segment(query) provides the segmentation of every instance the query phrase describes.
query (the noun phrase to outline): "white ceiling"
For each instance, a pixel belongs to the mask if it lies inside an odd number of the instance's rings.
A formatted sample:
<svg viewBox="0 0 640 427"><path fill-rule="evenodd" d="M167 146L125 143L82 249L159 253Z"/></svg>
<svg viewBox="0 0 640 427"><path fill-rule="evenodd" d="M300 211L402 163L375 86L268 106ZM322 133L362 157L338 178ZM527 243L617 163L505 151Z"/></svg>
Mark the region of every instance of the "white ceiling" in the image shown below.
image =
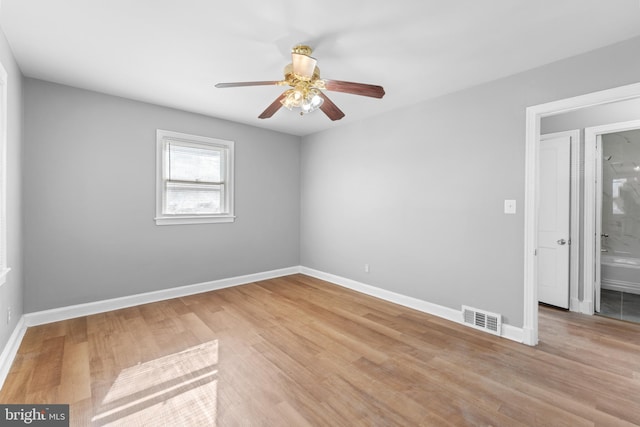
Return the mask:
<svg viewBox="0 0 640 427"><path fill-rule="evenodd" d="M321 1L247 0L222 1L201 0L1 0L0 22L18 63L26 76L181 109L298 135L306 135L489 81L640 35L640 2L636 0L370 0L366 1L330 0ZM283 108L270 119L262 120L256 118L285 88L274 86L215 89L215 82L281 80L283 67L290 61L290 48L297 43L311 44L323 78L383 85L387 94L382 100L332 92L327 94L347 115L341 121L331 122L321 111L302 117Z"/></svg>

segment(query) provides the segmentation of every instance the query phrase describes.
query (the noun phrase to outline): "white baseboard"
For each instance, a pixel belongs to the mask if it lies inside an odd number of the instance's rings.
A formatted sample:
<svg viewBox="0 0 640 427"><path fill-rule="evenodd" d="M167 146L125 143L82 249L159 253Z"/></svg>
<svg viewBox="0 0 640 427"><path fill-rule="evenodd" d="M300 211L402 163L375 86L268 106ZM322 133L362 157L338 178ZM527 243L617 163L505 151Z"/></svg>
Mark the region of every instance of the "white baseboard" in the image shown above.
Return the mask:
<svg viewBox="0 0 640 427"><path fill-rule="evenodd" d="M1 389L5 381L23 338L27 328L25 321L24 316L21 316L14 330L0 355L0 389Z"/></svg>
<svg viewBox="0 0 640 427"><path fill-rule="evenodd" d="M461 311L428 302L423 300L389 291L349 279L302 266L300 270L300 273L314 277L323 280L372 296L397 304L440 317L460 324L464 324ZM524 342L525 335L523 329L507 324L502 325L501 337L509 339L520 343Z"/></svg>
<svg viewBox="0 0 640 427"><path fill-rule="evenodd" d="M525 339L527 335L525 330L523 328L503 323L501 337L520 343L523 343L529 345L537 345L537 338L535 341L532 339Z"/></svg>
<svg viewBox="0 0 640 427"><path fill-rule="evenodd" d="M577 298L571 298L570 301L569 310L573 312L581 312L581 301Z"/></svg>
<svg viewBox="0 0 640 427"><path fill-rule="evenodd" d="M301 266L295 266L286 268L207 282L128 296L47 310L24 314L19 321L4 349L0 355L0 388L1 388L12 364L27 327L80 317L164 300L206 292L299 273L305 274L323 280L369 295L394 303L443 318L464 325L461 311L386 290L342 277ZM525 330L503 323L501 333L502 337L521 343L526 341Z"/></svg>
<svg viewBox="0 0 640 427"><path fill-rule="evenodd" d="M84 316L165 300L226 288L293 274L301 272L299 266L281 269L218 280L156 291L99 301L35 312L24 314L26 326L33 326Z"/></svg>
<svg viewBox="0 0 640 427"><path fill-rule="evenodd" d="M520 334L522 339L521 341L519 340L513 339L514 341L518 341L530 346L534 346L538 344L538 340L537 329L525 328L515 328L521 330Z"/></svg>
<svg viewBox="0 0 640 427"><path fill-rule="evenodd" d="M595 308L594 301L591 299L583 299L580 306L580 311L582 314L593 315L594 315L594 306Z"/></svg>

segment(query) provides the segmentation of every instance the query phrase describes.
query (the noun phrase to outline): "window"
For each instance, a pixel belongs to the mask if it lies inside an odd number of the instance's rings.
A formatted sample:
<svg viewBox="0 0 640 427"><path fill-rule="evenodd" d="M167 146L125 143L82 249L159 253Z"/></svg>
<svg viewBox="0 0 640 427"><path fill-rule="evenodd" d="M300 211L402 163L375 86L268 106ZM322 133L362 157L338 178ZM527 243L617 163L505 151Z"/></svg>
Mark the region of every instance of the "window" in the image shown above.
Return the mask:
<svg viewBox="0 0 640 427"><path fill-rule="evenodd" d="M613 214L621 215L625 215L624 208L624 199L621 195L621 190L625 190L626 188L625 186L627 182L627 178L621 178L617 179L615 177L612 181L612 208Z"/></svg>
<svg viewBox="0 0 640 427"><path fill-rule="evenodd" d="M5 283L7 274L10 270L7 266L7 216L6 212L7 178L7 124L8 120L7 111L7 72L0 63L0 287Z"/></svg>
<svg viewBox="0 0 640 427"><path fill-rule="evenodd" d="M157 130L157 178L156 225L233 222L235 218L233 212L233 141L229 141L162 130Z"/></svg>

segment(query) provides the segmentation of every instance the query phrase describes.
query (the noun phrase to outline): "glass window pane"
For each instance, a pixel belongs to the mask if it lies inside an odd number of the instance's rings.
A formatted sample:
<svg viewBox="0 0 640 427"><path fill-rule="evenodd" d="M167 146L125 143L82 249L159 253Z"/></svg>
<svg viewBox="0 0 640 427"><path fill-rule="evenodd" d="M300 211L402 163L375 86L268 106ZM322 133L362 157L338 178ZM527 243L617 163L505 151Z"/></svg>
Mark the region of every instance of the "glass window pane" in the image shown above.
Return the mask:
<svg viewBox="0 0 640 427"><path fill-rule="evenodd" d="M198 181L217 182L221 181L221 151L216 149L212 149L178 145L174 143L170 143L168 148L169 164L169 170L167 178L171 180Z"/></svg>
<svg viewBox="0 0 640 427"><path fill-rule="evenodd" d="M224 189L223 185L196 185L186 184L166 183L165 214L214 214L223 213L222 204L223 197L222 196Z"/></svg>
<svg viewBox="0 0 640 427"><path fill-rule="evenodd" d="M625 186L627 183L627 179L623 178L615 179L615 177L612 181L612 206L613 214L625 215L624 206L624 200L621 194L621 190L628 190Z"/></svg>

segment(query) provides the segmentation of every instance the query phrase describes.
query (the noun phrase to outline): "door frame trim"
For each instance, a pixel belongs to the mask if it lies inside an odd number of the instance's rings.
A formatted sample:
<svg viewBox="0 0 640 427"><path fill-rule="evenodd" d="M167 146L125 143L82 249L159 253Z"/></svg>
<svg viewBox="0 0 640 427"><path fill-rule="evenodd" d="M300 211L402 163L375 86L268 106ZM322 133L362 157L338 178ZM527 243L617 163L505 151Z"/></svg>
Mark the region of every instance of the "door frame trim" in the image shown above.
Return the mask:
<svg viewBox="0 0 640 427"><path fill-rule="evenodd" d="M541 118L598 105L636 98L640 98L640 83L628 85L528 107L526 110L525 159L524 258L524 296L523 319L523 343L530 345L537 345L538 339L537 261L536 257L538 225L537 227L538 209L540 126Z"/></svg>
<svg viewBox="0 0 640 427"><path fill-rule="evenodd" d="M601 182L601 163L597 148L598 138L603 135L611 133L640 129L640 120L613 123L585 128L585 152L584 211L584 248L583 253L584 303L587 314L595 314L595 295L597 275L595 271L600 262L600 243L598 238L601 231L601 224L597 224L601 217L597 212L598 206L601 202L600 186L595 181Z"/></svg>
<svg viewBox="0 0 640 427"><path fill-rule="evenodd" d="M542 134L539 141L563 137L569 137L571 142L570 145L570 220L569 237L570 241L569 256L569 284L568 305L570 311L580 311L579 290L579 282L580 236L580 170L581 142L581 132L579 128L573 130Z"/></svg>

